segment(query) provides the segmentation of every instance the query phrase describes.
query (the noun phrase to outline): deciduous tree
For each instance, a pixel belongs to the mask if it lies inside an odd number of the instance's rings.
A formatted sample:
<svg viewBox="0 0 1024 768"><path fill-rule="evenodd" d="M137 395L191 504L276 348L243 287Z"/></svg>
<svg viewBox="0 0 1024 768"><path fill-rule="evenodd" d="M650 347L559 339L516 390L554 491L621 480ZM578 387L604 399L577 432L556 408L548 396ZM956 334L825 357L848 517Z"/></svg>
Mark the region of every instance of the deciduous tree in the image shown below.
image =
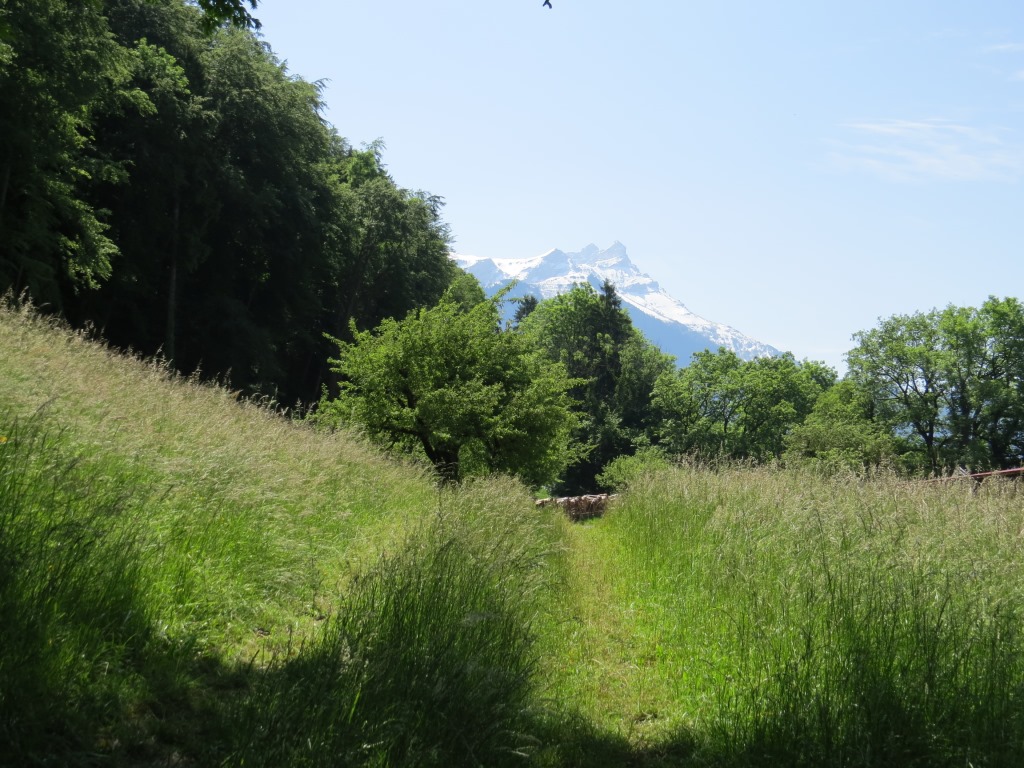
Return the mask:
<svg viewBox="0 0 1024 768"><path fill-rule="evenodd" d="M374 331L357 332L352 342L338 341L339 357L332 362L342 381L338 398L322 400L316 420L322 423L350 423L360 425L372 436L402 449L423 453L444 480L457 481L467 474L496 471L519 475L525 482L540 486L554 481L572 458L569 439L576 420L571 413L568 392L571 383L562 364L550 362L537 353L526 336L514 330L501 330L498 300L484 301L465 312L450 296L433 308L414 310L401 320L387 319Z"/></svg>
<svg viewBox="0 0 1024 768"><path fill-rule="evenodd" d="M136 109L146 109L145 98L125 87L130 55L110 37L101 0L7 0L3 6L0 57L0 288L28 289L37 301L60 306L62 289L75 290L92 286L109 276L117 245L109 238L106 213L87 200L91 184L120 172L95 152L94 131L96 116L106 110L126 107L134 100Z"/></svg>
<svg viewBox="0 0 1024 768"><path fill-rule="evenodd" d="M705 456L762 461L780 457L785 449L787 435L808 416L818 399L835 381L835 371L814 361L797 362L791 354L744 361L730 350L721 347L717 352L703 351L695 354L687 368L662 374L654 387L654 405L661 419L655 434L666 449L674 453L694 453Z"/></svg>
<svg viewBox="0 0 1024 768"><path fill-rule="evenodd" d="M563 364L576 383L571 392L579 422L574 438L581 451L580 458L568 468L557 490L566 493L591 492L596 488L596 476L607 463L619 456L632 454L640 446L649 444L647 432L651 425L650 394L658 375L672 366L671 359L650 345L633 326L613 285L606 280L599 292L588 284L575 285L570 291L541 302L522 322L521 326L549 360Z"/></svg>
<svg viewBox="0 0 1024 768"><path fill-rule="evenodd" d="M873 409L870 397L850 378L845 378L823 393L803 423L794 427L785 440L787 459L806 460L828 470L844 467L854 471L863 471L897 460L902 451L900 440L873 418Z"/></svg>
<svg viewBox="0 0 1024 768"><path fill-rule="evenodd" d="M980 309L949 306L945 310L894 316L881 321L876 328L854 335L859 345L849 353L850 376L870 395L875 418L897 437L907 440L910 450L927 470L935 474L958 466L978 470L1019 466L1024 454L1024 417L1021 387L1024 359L1024 312L1018 300L990 297Z"/></svg>

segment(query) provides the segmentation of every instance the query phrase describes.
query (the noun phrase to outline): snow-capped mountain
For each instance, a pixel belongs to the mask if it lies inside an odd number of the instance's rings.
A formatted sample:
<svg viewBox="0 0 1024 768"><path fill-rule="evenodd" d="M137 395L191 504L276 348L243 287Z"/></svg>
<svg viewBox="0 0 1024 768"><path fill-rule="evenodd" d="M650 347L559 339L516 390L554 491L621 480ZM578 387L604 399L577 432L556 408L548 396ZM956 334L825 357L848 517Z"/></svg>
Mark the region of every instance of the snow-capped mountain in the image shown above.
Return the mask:
<svg viewBox="0 0 1024 768"><path fill-rule="evenodd" d="M727 347L744 359L780 354L777 349L748 337L726 325L710 321L691 312L683 303L669 295L649 276L640 272L628 257L625 246L617 242L604 251L592 244L573 254L554 249L541 255L525 259L494 259L486 257L452 254L452 259L461 267L475 276L490 296L513 280L519 281L510 296L517 297L531 294L543 299L568 291L575 283L589 283L598 289L606 279L614 284L635 326L664 352L675 356L680 365L688 364L693 353L701 350Z"/></svg>

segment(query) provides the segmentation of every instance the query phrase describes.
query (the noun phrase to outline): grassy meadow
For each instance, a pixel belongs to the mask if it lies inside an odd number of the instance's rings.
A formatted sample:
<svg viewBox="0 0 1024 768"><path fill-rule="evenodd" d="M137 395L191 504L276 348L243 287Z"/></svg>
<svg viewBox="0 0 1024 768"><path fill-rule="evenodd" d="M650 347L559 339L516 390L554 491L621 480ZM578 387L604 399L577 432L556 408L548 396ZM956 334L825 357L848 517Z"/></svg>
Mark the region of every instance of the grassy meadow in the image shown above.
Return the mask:
<svg viewBox="0 0 1024 768"><path fill-rule="evenodd" d="M224 766L461 765L618 766L1015 766L1024 761L1024 573L1021 565L1024 501L1018 482L926 483L890 477L828 477L799 469L678 466L639 478L603 518L578 525L533 504L528 489L504 477L477 481L456 490L439 490L421 467L389 459L351 434L317 432L227 390L174 378L161 365L120 355L25 310L0 307L0 765Z"/></svg>

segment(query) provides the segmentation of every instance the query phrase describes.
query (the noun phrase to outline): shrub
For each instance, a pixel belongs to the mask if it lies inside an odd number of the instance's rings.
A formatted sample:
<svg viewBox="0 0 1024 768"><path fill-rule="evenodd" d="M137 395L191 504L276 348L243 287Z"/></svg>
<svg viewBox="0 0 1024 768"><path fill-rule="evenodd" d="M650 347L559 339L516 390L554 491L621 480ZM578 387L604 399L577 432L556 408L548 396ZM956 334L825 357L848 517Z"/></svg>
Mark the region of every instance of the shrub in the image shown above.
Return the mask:
<svg viewBox="0 0 1024 768"><path fill-rule="evenodd" d="M598 483L601 488L611 491L622 491L637 482L638 479L647 474L670 467L671 463L664 451L657 447L645 447L638 450L634 455L617 457L607 464L597 478Z"/></svg>

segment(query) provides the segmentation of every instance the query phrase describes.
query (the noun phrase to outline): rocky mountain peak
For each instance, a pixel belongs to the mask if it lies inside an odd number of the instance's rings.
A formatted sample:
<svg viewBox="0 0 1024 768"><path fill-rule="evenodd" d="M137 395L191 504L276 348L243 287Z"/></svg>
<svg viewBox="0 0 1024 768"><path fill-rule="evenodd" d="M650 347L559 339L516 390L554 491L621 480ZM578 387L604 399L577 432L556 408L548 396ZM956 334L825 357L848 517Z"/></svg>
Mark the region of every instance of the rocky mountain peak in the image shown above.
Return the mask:
<svg viewBox="0 0 1024 768"><path fill-rule="evenodd" d="M731 349L744 359L777 354L778 350L743 334L726 325L708 320L693 313L680 301L663 290L654 279L640 271L629 258L626 247L617 241L604 250L591 243L575 253L553 249L539 256L523 259L492 259L484 257L452 254L453 260L476 277L490 296L513 280L519 281L510 298L533 294L542 300L567 291L575 284L585 282L599 288L607 279L614 284L635 326L664 351L675 356L679 364L686 365L694 352L721 347Z"/></svg>

